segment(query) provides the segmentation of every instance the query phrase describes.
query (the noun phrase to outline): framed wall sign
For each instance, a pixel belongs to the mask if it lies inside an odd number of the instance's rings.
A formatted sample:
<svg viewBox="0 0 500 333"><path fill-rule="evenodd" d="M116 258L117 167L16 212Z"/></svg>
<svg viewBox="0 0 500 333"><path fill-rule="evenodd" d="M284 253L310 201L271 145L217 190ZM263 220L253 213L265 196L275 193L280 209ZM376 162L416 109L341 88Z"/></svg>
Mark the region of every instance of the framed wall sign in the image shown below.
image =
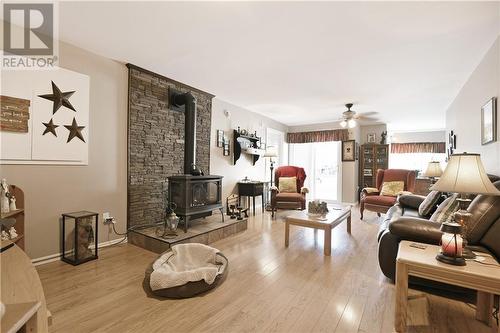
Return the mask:
<svg viewBox="0 0 500 333"><path fill-rule="evenodd" d="M223 156L229 156L230 154L230 143L228 137L224 135L223 138Z"/></svg>
<svg viewBox="0 0 500 333"><path fill-rule="evenodd" d="M345 140L347 141L342 141L342 161L355 161L355 140Z"/></svg>
<svg viewBox="0 0 500 333"><path fill-rule="evenodd" d="M481 109L481 141L482 145L488 144L497 141L497 132L496 97L492 97Z"/></svg>
<svg viewBox="0 0 500 333"><path fill-rule="evenodd" d="M2 71L2 84L0 94L0 139L1 151L0 164L41 164L64 165L88 165L88 152L90 137L90 124L89 120L90 106L90 78L82 74L61 68L51 70L29 71Z"/></svg>

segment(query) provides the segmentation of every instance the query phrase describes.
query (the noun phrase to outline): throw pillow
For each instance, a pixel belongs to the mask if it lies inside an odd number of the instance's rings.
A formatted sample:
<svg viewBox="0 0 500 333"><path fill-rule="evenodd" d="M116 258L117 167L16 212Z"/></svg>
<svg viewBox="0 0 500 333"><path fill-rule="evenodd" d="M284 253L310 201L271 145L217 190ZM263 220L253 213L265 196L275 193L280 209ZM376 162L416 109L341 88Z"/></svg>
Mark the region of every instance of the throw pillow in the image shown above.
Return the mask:
<svg viewBox="0 0 500 333"><path fill-rule="evenodd" d="M373 193L377 193L380 191L376 188L372 187L366 187L362 190L369 194Z"/></svg>
<svg viewBox="0 0 500 333"><path fill-rule="evenodd" d="M382 184L382 188L380 192L381 196L397 196L400 191L401 193L404 189L404 182L402 181L393 181L389 182L385 182Z"/></svg>
<svg viewBox="0 0 500 333"><path fill-rule="evenodd" d="M279 180L279 192L286 193L296 193L297 191L297 181L296 177L280 177Z"/></svg>
<svg viewBox="0 0 500 333"><path fill-rule="evenodd" d="M431 221L439 223L450 222L453 217L453 213L459 209L459 203L456 199L458 198L458 194L454 194L448 198L439 205L437 209L430 218Z"/></svg>
<svg viewBox="0 0 500 333"><path fill-rule="evenodd" d="M438 191L431 191L420 205L418 209L419 215L425 217L426 217L432 214L435 210L440 199L442 195L442 193Z"/></svg>

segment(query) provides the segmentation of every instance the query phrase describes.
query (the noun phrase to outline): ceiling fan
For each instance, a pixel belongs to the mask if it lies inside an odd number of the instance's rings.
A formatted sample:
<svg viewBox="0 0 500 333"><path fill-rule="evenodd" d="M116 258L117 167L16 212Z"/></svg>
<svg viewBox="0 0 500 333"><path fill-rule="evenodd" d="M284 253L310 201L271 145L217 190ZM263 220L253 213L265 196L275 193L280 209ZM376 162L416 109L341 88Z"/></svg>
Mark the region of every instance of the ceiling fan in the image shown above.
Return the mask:
<svg viewBox="0 0 500 333"><path fill-rule="evenodd" d="M351 109L353 105L352 103L347 103L349 104L345 104L347 111L343 111L342 118L340 122L341 127L346 128L344 127L353 128L357 125L357 120L359 119L375 121L378 119L369 116L378 113L373 111L372 112L358 113L355 111L351 110Z"/></svg>

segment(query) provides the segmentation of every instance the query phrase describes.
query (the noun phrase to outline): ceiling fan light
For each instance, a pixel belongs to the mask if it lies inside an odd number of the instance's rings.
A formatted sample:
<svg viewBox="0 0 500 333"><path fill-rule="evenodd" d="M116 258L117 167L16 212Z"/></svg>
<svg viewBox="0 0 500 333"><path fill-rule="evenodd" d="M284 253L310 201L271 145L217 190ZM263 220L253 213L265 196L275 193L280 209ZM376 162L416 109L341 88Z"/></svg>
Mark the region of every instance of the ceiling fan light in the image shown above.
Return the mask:
<svg viewBox="0 0 500 333"><path fill-rule="evenodd" d="M340 125L343 129L344 128L347 126L347 121L346 120L342 120L340 123Z"/></svg>
<svg viewBox="0 0 500 333"><path fill-rule="evenodd" d="M357 124L355 120L353 119L351 119L347 121L347 124L349 128L354 128Z"/></svg>

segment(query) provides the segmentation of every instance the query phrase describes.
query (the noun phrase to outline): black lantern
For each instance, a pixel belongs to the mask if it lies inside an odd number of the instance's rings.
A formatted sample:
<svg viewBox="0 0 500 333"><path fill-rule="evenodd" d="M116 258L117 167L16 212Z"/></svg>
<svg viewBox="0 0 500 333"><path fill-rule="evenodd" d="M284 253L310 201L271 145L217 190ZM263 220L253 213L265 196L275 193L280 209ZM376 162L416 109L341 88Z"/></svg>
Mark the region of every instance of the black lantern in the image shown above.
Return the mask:
<svg viewBox="0 0 500 333"><path fill-rule="evenodd" d="M86 211L78 211L80 212L66 213L62 214L62 255L61 260L73 265L77 265L98 258L98 213Z"/></svg>
<svg viewBox="0 0 500 333"><path fill-rule="evenodd" d="M451 222L446 222L442 224L440 229L443 233L441 240L441 251L436 257L437 260L445 263L460 266L466 265L466 262L462 255L463 245L463 240L461 236L462 227L459 223Z"/></svg>

